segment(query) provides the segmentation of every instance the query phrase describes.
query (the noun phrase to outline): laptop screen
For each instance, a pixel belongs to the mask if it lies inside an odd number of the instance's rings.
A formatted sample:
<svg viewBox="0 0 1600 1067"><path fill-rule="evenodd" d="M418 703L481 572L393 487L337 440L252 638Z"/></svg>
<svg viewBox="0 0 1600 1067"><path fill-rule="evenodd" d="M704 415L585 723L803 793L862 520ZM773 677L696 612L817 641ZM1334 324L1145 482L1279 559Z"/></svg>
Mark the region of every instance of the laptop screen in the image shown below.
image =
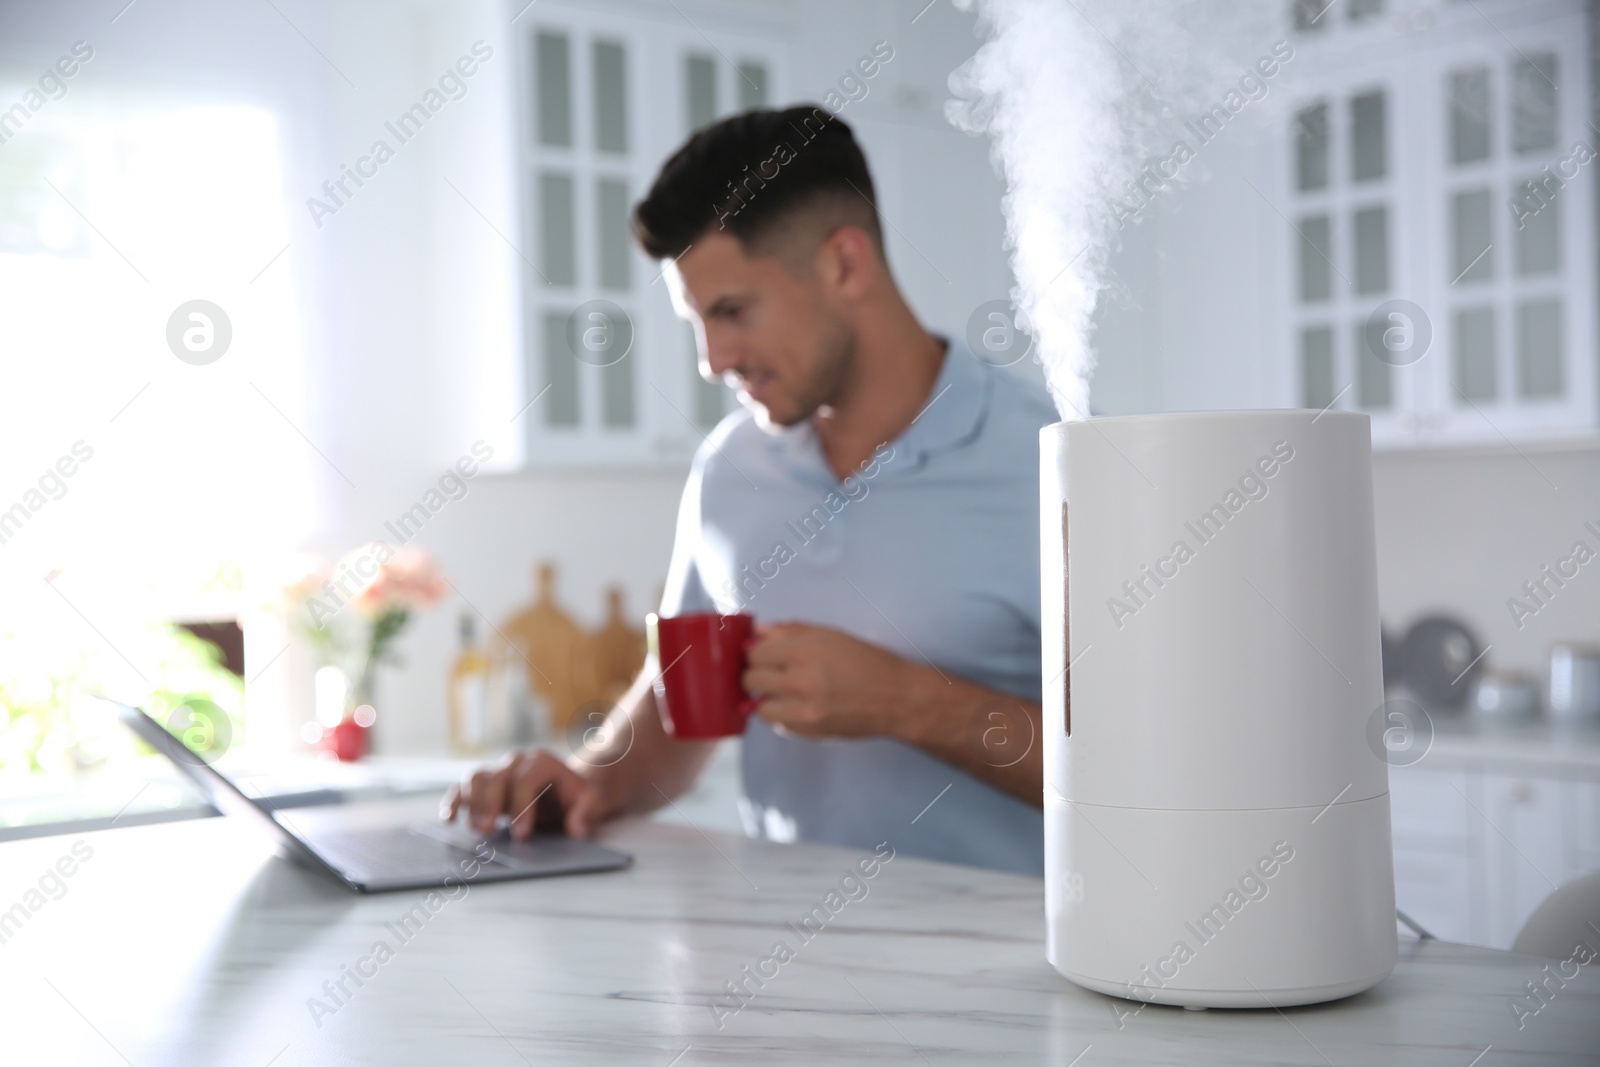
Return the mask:
<svg viewBox="0 0 1600 1067"><path fill-rule="evenodd" d="M269 809L246 794L232 781L212 766L154 719L138 708L100 695L100 699L115 706L123 723L169 760L200 789L209 802L225 815L238 816L268 830L274 838L343 880L343 876L319 856L290 829L281 823Z"/></svg>

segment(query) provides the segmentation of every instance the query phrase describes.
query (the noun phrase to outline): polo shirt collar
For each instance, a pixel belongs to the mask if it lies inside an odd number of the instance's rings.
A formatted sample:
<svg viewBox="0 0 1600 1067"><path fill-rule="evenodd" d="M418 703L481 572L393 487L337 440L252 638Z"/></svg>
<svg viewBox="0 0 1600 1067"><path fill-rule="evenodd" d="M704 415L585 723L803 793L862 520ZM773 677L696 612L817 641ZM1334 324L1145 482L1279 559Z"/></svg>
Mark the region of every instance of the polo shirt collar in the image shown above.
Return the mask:
<svg viewBox="0 0 1600 1067"><path fill-rule="evenodd" d="M955 339L946 339L946 351L941 368L926 402L911 424L891 443L898 454L903 450L920 465L928 456L968 444L978 435L988 408L991 383L988 375L964 343Z"/></svg>
<svg viewBox="0 0 1600 1067"><path fill-rule="evenodd" d="M891 442L896 458L882 468L882 474L903 475L923 466L929 456L966 445L978 436L989 405L992 382L982 366L960 338L943 338L946 348L942 364L926 403L910 425ZM771 435L767 447L806 473L821 470L830 484L833 480L810 420Z"/></svg>

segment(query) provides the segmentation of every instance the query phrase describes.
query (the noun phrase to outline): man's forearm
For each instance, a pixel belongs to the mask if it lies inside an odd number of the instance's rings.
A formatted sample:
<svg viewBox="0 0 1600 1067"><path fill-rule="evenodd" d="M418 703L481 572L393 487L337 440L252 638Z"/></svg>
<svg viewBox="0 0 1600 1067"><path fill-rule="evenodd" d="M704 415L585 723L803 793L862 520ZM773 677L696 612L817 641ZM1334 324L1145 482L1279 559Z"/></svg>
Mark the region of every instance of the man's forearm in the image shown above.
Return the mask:
<svg viewBox="0 0 1600 1067"><path fill-rule="evenodd" d="M607 800L607 815L638 814L654 810L690 788L714 750L716 742L679 741L666 733L661 723L652 687L655 670L649 663L598 730L605 735L588 738L566 762L593 782Z"/></svg>
<svg viewBox="0 0 1600 1067"><path fill-rule="evenodd" d="M1034 806L1042 806L1043 759L1040 738L1042 706L991 690L921 664L910 664L905 702L897 718L897 737Z"/></svg>

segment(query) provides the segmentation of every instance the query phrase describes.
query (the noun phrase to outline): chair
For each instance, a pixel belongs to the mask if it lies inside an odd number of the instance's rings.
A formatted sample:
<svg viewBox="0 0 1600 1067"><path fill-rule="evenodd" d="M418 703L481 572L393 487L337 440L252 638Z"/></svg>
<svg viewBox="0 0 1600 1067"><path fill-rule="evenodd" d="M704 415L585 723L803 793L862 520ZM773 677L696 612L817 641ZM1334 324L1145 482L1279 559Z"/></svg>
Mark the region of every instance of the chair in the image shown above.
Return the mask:
<svg viewBox="0 0 1600 1067"><path fill-rule="evenodd" d="M1592 953L1600 953L1600 869L1574 879L1552 892L1528 919L1516 938L1512 948L1514 952L1560 959L1570 958L1580 943L1586 944Z"/></svg>

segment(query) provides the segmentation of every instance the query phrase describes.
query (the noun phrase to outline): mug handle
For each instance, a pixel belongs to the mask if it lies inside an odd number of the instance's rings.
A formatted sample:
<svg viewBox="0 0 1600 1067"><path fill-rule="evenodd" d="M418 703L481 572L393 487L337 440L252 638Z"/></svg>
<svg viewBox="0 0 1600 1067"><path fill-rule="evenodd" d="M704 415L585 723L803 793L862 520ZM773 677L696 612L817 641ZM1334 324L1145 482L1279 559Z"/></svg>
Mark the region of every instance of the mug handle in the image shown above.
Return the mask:
<svg viewBox="0 0 1600 1067"><path fill-rule="evenodd" d="M748 717L755 713L764 698L758 697L745 696L739 701L738 712L741 716ZM744 657L748 657L749 651L756 641L755 637L751 636L744 639L741 646L741 652Z"/></svg>

